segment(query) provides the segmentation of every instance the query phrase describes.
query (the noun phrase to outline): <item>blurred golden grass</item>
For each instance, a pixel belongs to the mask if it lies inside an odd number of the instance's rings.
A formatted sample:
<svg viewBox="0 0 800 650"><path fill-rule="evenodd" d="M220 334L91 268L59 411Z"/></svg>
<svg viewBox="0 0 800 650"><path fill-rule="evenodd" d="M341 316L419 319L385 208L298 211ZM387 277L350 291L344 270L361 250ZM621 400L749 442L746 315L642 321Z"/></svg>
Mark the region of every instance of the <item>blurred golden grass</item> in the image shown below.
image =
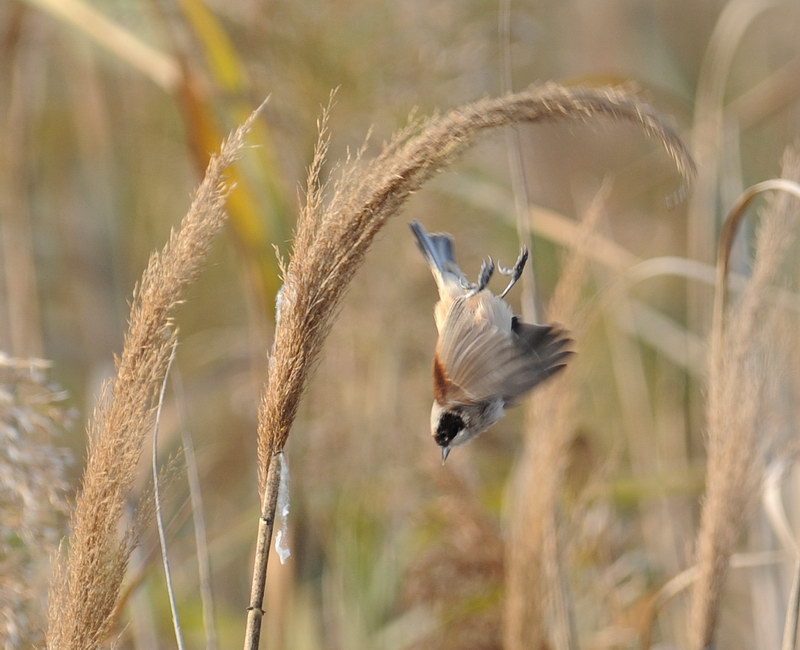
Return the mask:
<svg viewBox="0 0 800 650"><path fill-rule="evenodd" d="M185 120L189 146L199 173L203 173L209 161L209 155L223 138L226 129L220 127L212 109L209 89L203 78L203 71L187 64L188 55L183 38L167 19L163 26L174 54L166 54L146 43L83 0L26 0L76 29L135 69L140 71L176 100ZM241 246L246 252L253 299L269 312L271 303L262 298L277 291L275 266L271 242L283 240L284 233L282 228L288 208L278 169L276 153L266 126L262 124L253 124L254 138L260 145L257 158L260 164L258 181L267 192L266 215L259 212L251 177L234 168L229 172L239 191L230 196L229 205L230 222ZM212 76L220 92L238 95L243 92L246 80L245 68L216 17L201 1L183 0L180 4L188 23L201 40ZM244 121L249 113L249 103L239 99L231 112L235 124Z"/></svg>
<svg viewBox="0 0 800 650"><path fill-rule="evenodd" d="M770 420L768 394L775 379L767 354L779 331L776 327L777 310L767 308L766 296L777 277L794 239L797 218L798 182L800 178L800 153L793 147L786 151L783 162L783 178L796 184L772 199L762 216L756 236L755 255L751 279L734 306L726 314L723 310L726 281L717 283L717 308L710 350L707 409L708 461L706 491L697 544L699 575L694 587L689 627L690 647L700 650L713 644L721 596L730 559L745 522L760 493L765 471L765 453L774 435ZM725 280L730 252L744 204L735 207L723 232L718 266Z"/></svg>
<svg viewBox="0 0 800 650"><path fill-rule="evenodd" d="M577 394L575 370L571 369L544 386L527 402L525 444L511 484L510 527L506 550L506 590L503 633L504 647L510 650L529 648L549 648L557 637L556 647L568 647L574 644L567 599L564 589L558 538L558 516L561 489L575 427L573 416ZM576 347L580 349L583 324L581 317L582 295L589 264L587 250L593 246L592 234L603 214L606 192L600 191L584 219L580 242L564 268L547 310L548 321L568 323L576 338Z"/></svg>

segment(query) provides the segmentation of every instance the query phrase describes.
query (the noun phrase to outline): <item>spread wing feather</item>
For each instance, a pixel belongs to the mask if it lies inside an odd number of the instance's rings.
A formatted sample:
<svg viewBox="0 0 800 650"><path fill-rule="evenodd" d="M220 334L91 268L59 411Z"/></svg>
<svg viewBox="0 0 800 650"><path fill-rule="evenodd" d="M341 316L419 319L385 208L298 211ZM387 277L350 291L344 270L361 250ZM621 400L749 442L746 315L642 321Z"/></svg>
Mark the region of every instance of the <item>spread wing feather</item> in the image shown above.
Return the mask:
<svg viewBox="0 0 800 650"><path fill-rule="evenodd" d="M437 364L434 370L435 395L442 405L468 404L485 401L500 396L509 404L564 367L571 351L565 349L570 341L563 331L544 325L531 325L519 322L516 318L512 321L512 331L508 332L490 324L477 322L465 298L459 298L453 302L447 314L437 346Z"/></svg>

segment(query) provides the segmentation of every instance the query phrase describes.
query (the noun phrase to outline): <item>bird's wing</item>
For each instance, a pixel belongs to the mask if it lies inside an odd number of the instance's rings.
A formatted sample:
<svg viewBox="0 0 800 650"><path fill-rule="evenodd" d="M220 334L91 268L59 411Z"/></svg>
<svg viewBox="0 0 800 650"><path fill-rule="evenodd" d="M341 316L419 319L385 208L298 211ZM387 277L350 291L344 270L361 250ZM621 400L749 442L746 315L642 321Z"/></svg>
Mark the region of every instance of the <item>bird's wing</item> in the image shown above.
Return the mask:
<svg viewBox="0 0 800 650"><path fill-rule="evenodd" d="M521 381L522 390L515 394L506 395L506 403L512 405L515 399L545 380L565 368L568 358L575 353L568 347L573 343L567 332L555 325L539 325L523 323L514 317L512 321L513 338L517 348L521 350L523 357L527 360Z"/></svg>
<svg viewBox="0 0 800 650"><path fill-rule="evenodd" d="M468 404L499 398L511 402L562 368L571 352L564 349L569 341L562 333L548 326L527 325L514 320L511 333L489 323L478 323L464 298L453 301L448 312L438 341L434 369L434 389L436 400L443 405Z"/></svg>

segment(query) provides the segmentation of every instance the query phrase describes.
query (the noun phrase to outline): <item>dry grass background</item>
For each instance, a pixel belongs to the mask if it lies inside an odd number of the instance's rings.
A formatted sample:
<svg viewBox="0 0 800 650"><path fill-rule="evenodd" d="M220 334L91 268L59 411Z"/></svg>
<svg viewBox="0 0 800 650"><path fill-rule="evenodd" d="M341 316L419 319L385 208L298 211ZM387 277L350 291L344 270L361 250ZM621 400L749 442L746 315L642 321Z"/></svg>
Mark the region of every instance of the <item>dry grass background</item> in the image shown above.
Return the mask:
<svg viewBox="0 0 800 650"><path fill-rule="evenodd" d="M209 154L266 94L272 96L229 180L238 184L229 202L230 221L174 315L181 334L174 370L184 389L169 392L160 421L161 458L180 449L182 429L192 433L203 495L218 647L241 645L258 511L257 411L272 341L273 303L280 281L272 243L288 258L300 188L313 157L321 108L338 85L323 176L375 127L362 159L370 162L415 106L422 116L502 92L500 79L509 74L517 91L542 78L580 86L634 81L691 144L702 166L690 201L671 209L665 203L679 183L669 158L628 123L554 123L518 127L512 140L492 134L423 188L375 238L333 320L322 323L326 339L287 444L292 498L289 563L270 562L263 644L271 648L573 648L700 647L713 628L718 648L780 647L796 558L761 498L760 467L782 468L776 492L792 531L800 514L796 491L797 330L795 199L778 199L762 217L763 230L745 223L734 251L732 273L754 277L744 293L734 280L721 364L705 372L713 293L707 269L679 260L687 255L712 264L721 219L746 186L781 174L781 158L800 122L798 10L792 3L514 3L505 69L497 4L322 2L114 2L15 0L0 5L0 346L12 359L47 358L49 378L65 388L77 423L88 421L126 330L132 286L179 222ZM508 264L518 249L518 227L533 232L537 297L546 314L579 332L575 368L441 468L428 433L434 287L406 228L412 218L455 234L459 258L472 274L487 253ZM19 602L1 602L6 647L24 647L47 627L39 600L47 589L21 589L44 581L47 557L60 530L58 493L21 501L5 495L35 494L40 476L61 475L61 455L49 450L54 463L30 463L26 478L0 484L4 523L27 512L21 503L52 502L53 528L3 531L0 581ZM154 528L146 525L126 573L114 573L124 607L101 641L125 648L168 647L174 643ZM92 464L82 424L67 426L58 409L25 429L25 395L49 402L38 363L16 361L2 374L4 432L37 449L69 446L76 461L65 470L73 505L82 474ZM172 482L165 506L178 605L189 647L206 646L189 489L181 479ZM113 508L122 521L105 529L112 553L149 478L132 454ZM143 425L108 448L108 471L117 472L125 449L147 438ZM668 275L625 270L664 256ZM529 205L519 201L509 179L522 176ZM509 157L508 142L520 143L522 169ZM325 272L325 255L296 261ZM98 16L121 28L113 40ZM23 610L12 629L5 612ZM798 174L789 151L785 175Z"/></svg>

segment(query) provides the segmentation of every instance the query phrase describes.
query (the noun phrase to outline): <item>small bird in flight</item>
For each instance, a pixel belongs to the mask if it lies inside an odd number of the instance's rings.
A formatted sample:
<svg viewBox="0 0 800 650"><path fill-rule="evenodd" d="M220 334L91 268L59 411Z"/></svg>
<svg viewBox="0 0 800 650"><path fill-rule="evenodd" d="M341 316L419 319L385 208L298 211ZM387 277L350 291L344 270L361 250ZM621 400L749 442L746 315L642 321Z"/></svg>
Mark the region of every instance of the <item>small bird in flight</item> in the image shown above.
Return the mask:
<svg viewBox="0 0 800 650"><path fill-rule="evenodd" d="M497 422L508 407L514 406L523 395L564 368L572 352L567 348L571 341L566 333L555 326L522 323L504 299L521 276L529 255L524 248L512 269L497 267L501 274L510 276L510 281L501 294L495 296L487 287L496 267L491 258L483 263L477 283L470 283L455 261L452 236L443 233L429 234L419 222L413 221L410 225L435 279L440 298L433 311L439 335L435 350L433 374L434 400L431 412L431 429L433 438L442 449L443 464L453 447L467 443Z"/></svg>

